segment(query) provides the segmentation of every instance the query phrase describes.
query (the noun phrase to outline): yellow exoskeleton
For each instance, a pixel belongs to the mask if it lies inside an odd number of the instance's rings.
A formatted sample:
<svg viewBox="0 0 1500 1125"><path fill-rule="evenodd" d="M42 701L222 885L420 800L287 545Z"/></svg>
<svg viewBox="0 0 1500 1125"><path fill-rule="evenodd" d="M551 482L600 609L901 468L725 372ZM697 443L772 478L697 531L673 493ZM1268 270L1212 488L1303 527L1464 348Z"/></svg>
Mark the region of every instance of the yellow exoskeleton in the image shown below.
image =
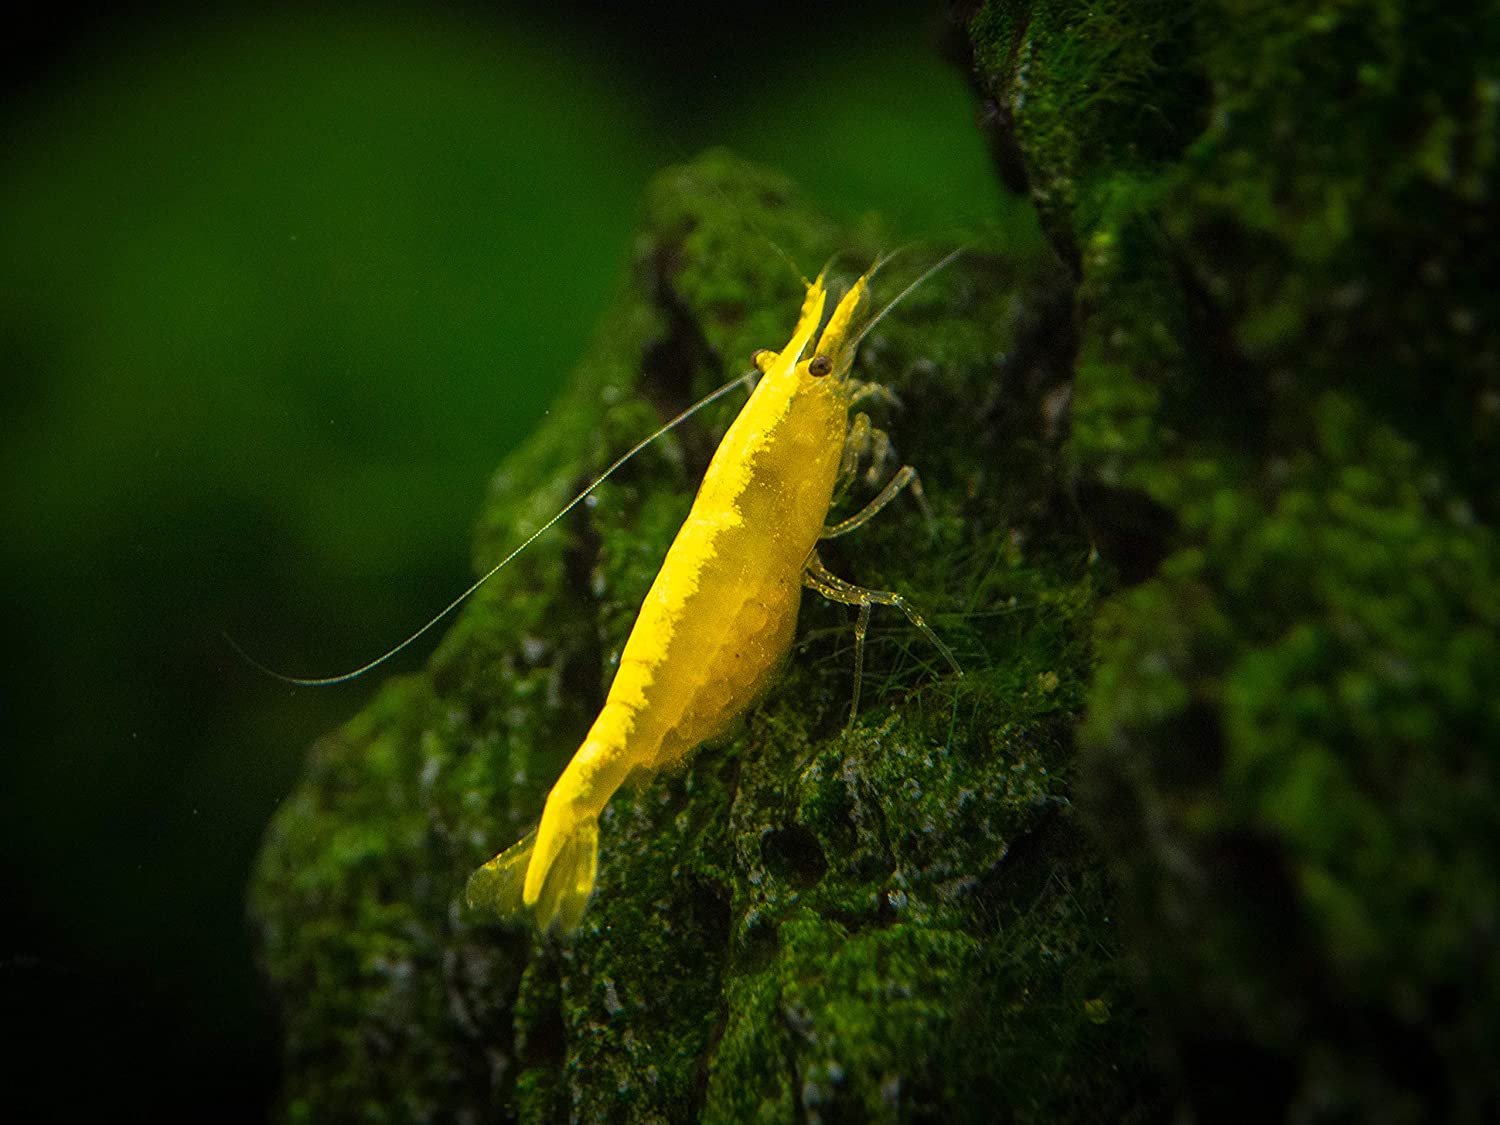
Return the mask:
<svg viewBox="0 0 1500 1125"><path fill-rule="evenodd" d="M959 671L953 656L901 594L856 587L827 572L818 555L817 542L858 528L916 478L905 465L862 511L829 527L828 512L879 435L862 413L849 420L851 407L878 388L851 378L854 353L878 315L856 333L855 318L868 296L870 272L859 278L824 321L828 295L822 275L809 285L795 330L782 351L756 353L762 378L716 450L695 500L639 612L602 709L578 750L550 792L538 828L476 871L466 889L470 906L490 906L507 918L530 912L541 930L576 928L594 886L598 859L598 817L627 776L679 764L696 746L724 732L764 689L792 644L804 585L837 602L858 606L854 707L857 703L864 637L873 604L899 607Z"/></svg>

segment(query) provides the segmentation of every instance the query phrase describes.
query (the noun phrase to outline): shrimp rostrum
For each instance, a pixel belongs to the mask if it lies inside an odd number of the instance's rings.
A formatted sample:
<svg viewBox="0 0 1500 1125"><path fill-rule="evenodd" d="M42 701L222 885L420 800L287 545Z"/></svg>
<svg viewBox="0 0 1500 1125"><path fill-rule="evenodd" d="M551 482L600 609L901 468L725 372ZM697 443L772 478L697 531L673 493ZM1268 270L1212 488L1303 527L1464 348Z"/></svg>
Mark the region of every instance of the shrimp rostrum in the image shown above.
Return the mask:
<svg viewBox="0 0 1500 1125"><path fill-rule="evenodd" d="M466 892L471 906L491 906L506 918L530 913L540 930L576 928L594 886L598 860L598 818L617 789L636 771L648 773L679 763L699 745L726 731L766 687L792 644L804 586L838 602L858 607L854 705L857 709L865 630L874 604L900 608L958 671L953 656L901 594L855 586L829 573L818 556L818 541L856 529L917 478L911 467L903 466L861 512L829 526L828 510L854 479L863 456L885 443L864 414L849 413L873 388L850 375L858 344L885 311L856 323L868 296L871 271L858 279L832 310L822 274L809 285L795 330L784 349L755 354L761 378L711 460L697 495L638 613L604 705L581 745L548 795L538 828L473 873Z"/></svg>

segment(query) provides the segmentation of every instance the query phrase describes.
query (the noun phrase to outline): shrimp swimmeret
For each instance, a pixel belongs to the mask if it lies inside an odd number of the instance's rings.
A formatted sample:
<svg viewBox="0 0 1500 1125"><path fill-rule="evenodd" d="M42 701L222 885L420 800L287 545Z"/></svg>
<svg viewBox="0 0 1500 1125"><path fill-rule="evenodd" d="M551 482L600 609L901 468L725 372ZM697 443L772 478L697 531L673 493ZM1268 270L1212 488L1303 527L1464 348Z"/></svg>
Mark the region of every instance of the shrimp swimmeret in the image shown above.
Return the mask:
<svg viewBox="0 0 1500 1125"><path fill-rule="evenodd" d="M633 626L604 705L584 741L548 795L538 828L476 871L466 889L470 906L490 906L507 918L529 911L540 930L576 928L594 887L598 858L598 817L628 775L669 767L730 726L765 688L793 641L803 585L836 602L858 606L854 708L857 704L863 641L873 604L899 607L959 671L953 656L901 594L853 586L825 570L816 543L861 526L916 478L904 465L863 511L827 526L829 508L848 486L878 434L863 413L850 420L848 411L875 388L850 377L857 345L895 301L855 334L853 319L868 293L870 272L859 278L823 324L828 295L821 276L809 285L795 331L784 349L755 355L762 377L713 456L690 512L676 536Z"/></svg>

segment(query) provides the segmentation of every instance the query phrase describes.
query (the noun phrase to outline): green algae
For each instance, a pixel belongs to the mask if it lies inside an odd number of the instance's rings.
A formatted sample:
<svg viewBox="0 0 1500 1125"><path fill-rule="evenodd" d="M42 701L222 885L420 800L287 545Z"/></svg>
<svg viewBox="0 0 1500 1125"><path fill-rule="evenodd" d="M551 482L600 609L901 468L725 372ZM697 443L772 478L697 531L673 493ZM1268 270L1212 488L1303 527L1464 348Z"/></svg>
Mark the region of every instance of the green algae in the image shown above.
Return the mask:
<svg viewBox="0 0 1500 1125"><path fill-rule="evenodd" d="M1492 6L1409 2L1090 4L988 2L970 22L979 88L1000 107L993 119L1025 171L1050 239L1076 268L1079 336L1071 445L1081 506L1122 587L1098 603L1098 659L1081 736L1080 790L1120 891L1148 999L1184 1105L1206 1119L1482 1120L1500 1107L1500 1087L1487 1057L1500 1034L1500 976L1490 955L1500 898L1495 749L1500 739L1496 512L1500 511L1500 338L1491 278L1496 212L1495 114L1500 37Z"/></svg>
<svg viewBox="0 0 1500 1125"><path fill-rule="evenodd" d="M579 932L560 943L461 909L467 872L524 832L597 708L635 612L733 407L708 412L651 447L476 597L452 627L425 674L385 686L367 712L321 743L269 834L251 897L267 974L280 996L287 1029L285 1109L292 1118L591 1120L1048 1120L1097 1110L1121 1118L1148 1104L1139 1013L1120 962L1103 869L1073 820L1071 735L1084 701L1098 566L1065 494L1058 406L1069 376L1067 290L1028 232L976 231L968 255L918 292L866 342L863 374L896 388L905 406L871 408L925 478L934 519L903 503L827 552L828 565L855 581L905 591L958 651L967 673L960 681L904 621L876 620L862 716L849 733L850 613L809 597L786 673L733 735L701 751L688 768L621 791L602 818L600 884ZM572 385L541 431L500 469L475 541L481 569L634 440L784 336L802 286L765 239L811 270L836 253L855 270L889 245L875 225L843 231L808 207L787 180L715 152L658 178L628 278Z"/></svg>

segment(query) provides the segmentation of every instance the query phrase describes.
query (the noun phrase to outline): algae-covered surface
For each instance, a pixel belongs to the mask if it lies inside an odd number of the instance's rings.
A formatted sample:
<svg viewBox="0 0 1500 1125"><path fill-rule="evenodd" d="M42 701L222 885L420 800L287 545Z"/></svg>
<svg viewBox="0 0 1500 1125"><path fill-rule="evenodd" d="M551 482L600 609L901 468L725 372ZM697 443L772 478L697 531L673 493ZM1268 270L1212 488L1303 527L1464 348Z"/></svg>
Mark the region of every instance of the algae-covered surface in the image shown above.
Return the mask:
<svg viewBox="0 0 1500 1125"><path fill-rule="evenodd" d="M926 612L966 667L961 680L903 619L878 621L867 653L868 681L858 723L845 731L852 672L851 611L807 597L797 644L777 685L727 741L704 749L686 770L623 790L603 816L600 883L580 931L563 942L465 910L461 894L469 870L523 834L596 711L638 606L733 407L701 415L645 451L475 597L423 675L386 684L363 714L315 748L304 780L273 822L252 895L268 974L284 1000L288 1115L547 1120L868 1120L939 1117L1126 1115L1141 1104L1142 1037L1120 960L1102 868L1080 833L1070 801L1073 735L1082 702L1100 567L1065 490L1061 458L1072 333L1067 281L1032 231L978 233L965 257L912 294L865 343L861 375L887 383L903 402L872 407L904 459L920 467L934 517L905 501L825 552L831 568L865 585L902 590ZM476 567L492 562L644 433L787 336L802 283L780 254L814 268L833 253L854 272L889 246L878 229L844 230L820 216L782 178L717 153L663 174L653 187L632 268L572 385L539 433L498 472L477 540ZM935 247L888 267L887 299L945 248Z"/></svg>
<svg viewBox="0 0 1500 1125"><path fill-rule="evenodd" d="M878 619L861 715L845 730L853 658L850 612L808 596L786 672L735 733L679 771L623 790L603 817L600 885L579 933L559 942L463 908L469 870L523 834L593 716L638 606L733 408L710 409L649 448L474 599L422 675L385 684L362 715L320 743L268 836L251 903L286 1024L285 1112L293 1119L638 1120L1490 1120L1500 1113L1499 805L1500 674L1500 332L1493 281L1500 124L1500 23L1492 5L1368 0L1168 2L994 1L960 6L958 27L1002 176L1032 198L1042 231L973 231L968 252L883 321L862 350L861 371L902 398L872 409L925 482L933 520L904 499L825 553L838 574L909 595L960 655L961 680L903 620ZM834 253L852 274L892 244L876 221L848 230L821 216L779 176L715 152L658 177L628 274L564 400L496 477L474 552L483 569L640 437L785 337L801 292L781 253L809 272ZM932 245L883 277L886 297L947 248Z"/></svg>
<svg viewBox="0 0 1500 1125"><path fill-rule="evenodd" d="M1496 314L1497 139L1500 135L1500 15L1493 4L1398 2L1037 3L986 3L967 25L997 147L1023 175L1052 241L1076 269L1079 336L1070 455L1094 541L1118 570L1121 587L1098 603L1097 654L1077 769L1087 817L1110 859L1129 939L1181 1107L1206 1120L1492 1120L1500 1110L1500 960L1499 956L1500 552L1500 318Z"/></svg>

